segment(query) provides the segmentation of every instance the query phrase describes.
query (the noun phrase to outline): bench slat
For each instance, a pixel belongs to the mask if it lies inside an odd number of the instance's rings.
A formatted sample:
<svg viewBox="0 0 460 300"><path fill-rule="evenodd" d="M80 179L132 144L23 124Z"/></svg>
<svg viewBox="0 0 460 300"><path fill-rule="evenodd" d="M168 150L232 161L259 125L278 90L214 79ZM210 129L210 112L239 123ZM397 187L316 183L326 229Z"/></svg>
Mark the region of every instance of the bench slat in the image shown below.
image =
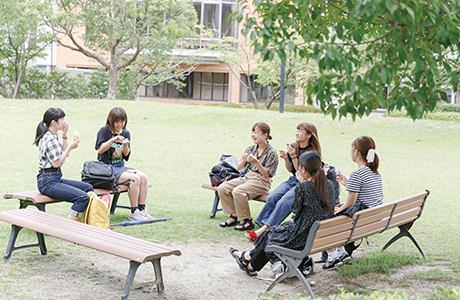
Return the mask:
<svg viewBox="0 0 460 300"><path fill-rule="evenodd" d="M101 251L130 260L142 263L157 258L172 255L181 255L181 251L158 244L115 232L106 230L46 213L35 209L20 209L16 210L0 212L0 219L15 225L32 230Z"/></svg>

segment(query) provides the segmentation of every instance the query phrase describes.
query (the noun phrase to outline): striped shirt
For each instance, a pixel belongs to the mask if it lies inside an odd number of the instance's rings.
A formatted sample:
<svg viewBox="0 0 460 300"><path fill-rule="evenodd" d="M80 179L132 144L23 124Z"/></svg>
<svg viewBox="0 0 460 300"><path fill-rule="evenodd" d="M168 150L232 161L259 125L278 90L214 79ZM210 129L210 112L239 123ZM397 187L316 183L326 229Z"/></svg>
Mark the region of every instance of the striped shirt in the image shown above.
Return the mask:
<svg viewBox="0 0 460 300"><path fill-rule="evenodd" d="M58 136L54 134L49 131L47 131L40 141L39 150L39 169L45 169L53 167L52 162L60 158L63 151L63 144L59 141Z"/></svg>
<svg viewBox="0 0 460 300"><path fill-rule="evenodd" d="M381 176L374 173L369 167L365 166L361 166L360 168L352 172L346 186L346 191L358 193L357 202L359 201L365 203L368 207L372 207L383 204L383 194L382 181Z"/></svg>

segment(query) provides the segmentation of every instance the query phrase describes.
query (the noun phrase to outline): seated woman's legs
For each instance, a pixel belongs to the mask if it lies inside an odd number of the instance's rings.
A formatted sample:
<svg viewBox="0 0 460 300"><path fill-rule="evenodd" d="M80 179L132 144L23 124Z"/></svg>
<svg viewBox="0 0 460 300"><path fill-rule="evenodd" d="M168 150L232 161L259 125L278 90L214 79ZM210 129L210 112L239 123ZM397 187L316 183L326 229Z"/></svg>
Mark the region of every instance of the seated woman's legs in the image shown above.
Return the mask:
<svg viewBox="0 0 460 300"><path fill-rule="evenodd" d="M267 193L269 188L268 184L259 180L248 180L243 184L238 186L233 189L232 194L239 220L241 224L239 224L234 228L237 230L252 230L254 227L251 215L249 204L249 200L260 195Z"/></svg>
<svg viewBox="0 0 460 300"><path fill-rule="evenodd" d="M270 227L278 225L282 223L291 213L291 207L294 200L295 192L295 187L292 188L286 192L282 198L278 201L272 213L265 223L267 225Z"/></svg>
<svg viewBox="0 0 460 300"><path fill-rule="evenodd" d="M272 213L275 208L277 202L283 197L285 193L291 189L293 185L290 181L291 180L287 180L279 185L278 187L271 192L267 198L266 202L264 206L256 219L255 223L259 225L260 226L262 226Z"/></svg>
<svg viewBox="0 0 460 300"><path fill-rule="evenodd" d="M148 213L145 209L145 205L147 196L147 179L144 173L136 170L136 173L130 172L123 172L117 180L117 184L128 180L129 178L130 181L124 184L129 185L128 195L130 200L131 211L129 215L129 220L143 220L154 219Z"/></svg>
<svg viewBox="0 0 460 300"><path fill-rule="evenodd" d="M247 181L244 177L239 177L241 178L236 178L225 182L218 186L218 194L220 199L224 214L230 215L229 219L219 225L222 227L232 226L236 225L238 219L235 206L233 201L232 194L233 189L239 185Z"/></svg>

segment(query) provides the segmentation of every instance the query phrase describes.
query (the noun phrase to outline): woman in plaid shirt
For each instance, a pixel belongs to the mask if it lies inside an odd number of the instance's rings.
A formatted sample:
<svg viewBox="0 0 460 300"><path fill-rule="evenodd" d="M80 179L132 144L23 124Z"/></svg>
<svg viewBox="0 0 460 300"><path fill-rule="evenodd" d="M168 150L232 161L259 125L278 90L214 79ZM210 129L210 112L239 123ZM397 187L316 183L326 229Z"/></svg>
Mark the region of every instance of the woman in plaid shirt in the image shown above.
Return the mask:
<svg viewBox="0 0 460 300"><path fill-rule="evenodd" d="M89 183L77 181L62 179L61 167L64 163L65 159L69 156L70 151L78 147L79 139L68 141L67 134L69 125L64 120L65 114L63 110L59 108L49 108L45 113L42 120L37 127L35 140L34 144L39 146L39 173L37 176L37 183L40 193L52 198L73 203L68 218L74 220L80 217L87 206L90 198L87 192L93 191L93 187ZM58 137L58 131L62 131L62 136L63 142L61 143Z"/></svg>

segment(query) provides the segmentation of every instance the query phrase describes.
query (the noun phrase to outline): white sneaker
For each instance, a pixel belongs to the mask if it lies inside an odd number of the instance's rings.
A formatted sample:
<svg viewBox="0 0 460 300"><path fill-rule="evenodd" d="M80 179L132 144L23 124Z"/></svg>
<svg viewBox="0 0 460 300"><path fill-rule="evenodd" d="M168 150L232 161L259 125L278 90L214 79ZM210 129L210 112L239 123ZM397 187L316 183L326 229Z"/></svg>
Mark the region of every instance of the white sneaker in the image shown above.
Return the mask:
<svg viewBox="0 0 460 300"><path fill-rule="evenodd" d="M139 209L137 209L133 212L135 213L130 213L128 218L133 221L148 220Z"/></svg>
<svg viewBox="0 0 460 300"><path fill-rule="evenodd" d="M146 209L145 209L142 211L139 212L143 215L142 216L149 220L155 220L155 218L149 214L148 210Z"/></svg>

